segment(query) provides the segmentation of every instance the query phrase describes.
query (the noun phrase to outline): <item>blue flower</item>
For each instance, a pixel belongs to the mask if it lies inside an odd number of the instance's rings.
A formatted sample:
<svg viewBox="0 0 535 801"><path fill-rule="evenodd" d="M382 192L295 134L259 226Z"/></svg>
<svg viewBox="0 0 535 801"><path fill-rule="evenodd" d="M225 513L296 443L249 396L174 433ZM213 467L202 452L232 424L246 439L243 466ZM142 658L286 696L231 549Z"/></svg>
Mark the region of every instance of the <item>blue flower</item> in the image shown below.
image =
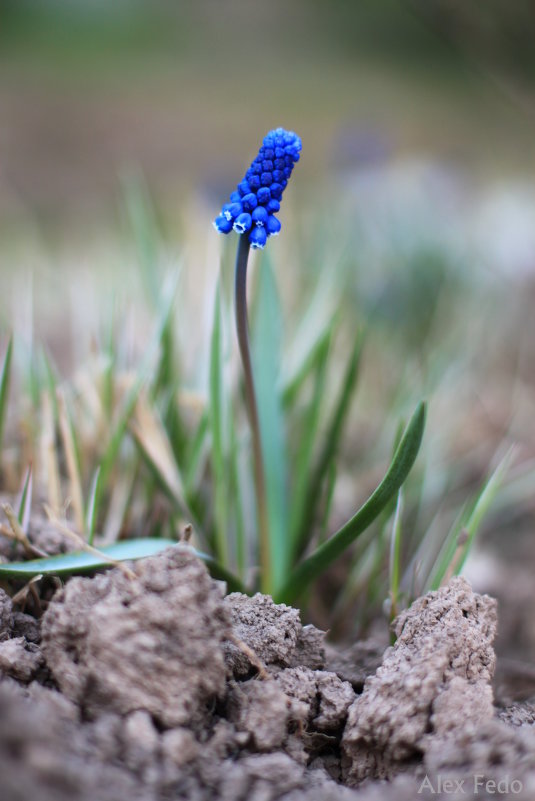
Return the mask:
<svg viewBox="0 0 535 801"><path fill-rule="evenodd" d="M231 193L229 202L224 205L220 214L214 222L214 227L221 233L226 234L233 230L240 234L246 234L253 249L262 249L270 236L277 235L282 227L279 221L274 215L280 210L280 201L292 172L294 165L299 159L302 146L300 138L293 132L278 128L266 134L258 154L235 191Z"/></svg>

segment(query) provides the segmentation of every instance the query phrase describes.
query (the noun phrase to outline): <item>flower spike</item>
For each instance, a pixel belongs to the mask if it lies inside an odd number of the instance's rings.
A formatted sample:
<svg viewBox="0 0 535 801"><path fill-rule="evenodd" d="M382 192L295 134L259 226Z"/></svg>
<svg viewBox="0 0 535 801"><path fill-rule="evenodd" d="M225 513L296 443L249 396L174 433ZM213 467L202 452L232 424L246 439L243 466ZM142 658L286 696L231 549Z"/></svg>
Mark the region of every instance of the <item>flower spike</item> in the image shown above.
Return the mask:
<svg viewBox="0 0 535 801"><path fill-rule="evenodd" d="M302 147L300 138L293 132L278 128L266 134L258 154L235 191L231 193L229 202L224 205L220 214L214 222L214 227L221 233L227 234L233 230L241 235L247 235L251 248L260 249L264 247L269 237L280 233L281 224L274 214L280 210L280 201L292 172L295 163L299 160Z"/></svg>

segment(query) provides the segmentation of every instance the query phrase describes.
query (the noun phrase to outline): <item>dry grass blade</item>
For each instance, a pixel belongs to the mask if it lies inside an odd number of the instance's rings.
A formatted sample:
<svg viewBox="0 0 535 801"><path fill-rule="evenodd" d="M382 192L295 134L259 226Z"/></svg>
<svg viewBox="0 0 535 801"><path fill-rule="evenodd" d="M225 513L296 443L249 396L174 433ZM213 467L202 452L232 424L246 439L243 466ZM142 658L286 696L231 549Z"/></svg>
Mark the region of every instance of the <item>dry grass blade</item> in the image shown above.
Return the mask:
<svg viewBox="0 0 535 801"><path fill-rule="evenodd" d="M105 518L100 532L99 545L109 545L117 541L122 529L129 510L137 474L137 465L126 466L114 483L109 502ZM90 532L94 532L94 521L90 527ZM92 504L90 500L90 509Z"/></svg>
<svg viewBox="0 0 535 801"><path fill-rule="evenodd" d="M41 607L40 599L35 586L43 577L41 574L35 576L20 589L11 599L12 604L17 606L24 605L29 593L32 594L37 609L40 615L42 610Z"/></svg>
<svg viewBox="0 0 535 801"><path fill-rule="evenodd" d="M85 528L84 510L83 493L78 463L72 431L71 424L68 413L64 394L59 390L57 391L58 413L59 425L64 449L70 490L70 497L75 519L76 526L79 532L84 532Z"/></svg>
<svg viewBox="0 0 535 801"><path fill-rule="evenodd" d="M8 520L10 528L4 526L0 526L0 532L5 536L21 544L24 548L28 556L33 557L46 557L49 555L37 547L30 542L19 521L13 509L10 504L4 503L1 508Z"/></svg>
<svg viewBox="0 0 535 801"><path fill-rule="evenodd" d="M184 492L182 479L177 467L169 440L161 420L154 409L149 405L146 395L140 395L135 408L134 417L129 423L134 437L141 451L152 467L163 485L182 513L190 516Z"/></svg>
<svg viewBox="0 0 535 801"><path fill-rule="evenodd" d="M264 680L270 679L270 674L264 664L257 655L253 649L234 634L233 632L229 637L230 642L244 654L251 664L258 672L258 678Z"/></svg>
<svg viewBox="0 0 535 801"><path fill-rule="evenodd" d="M464 553L465 547L469 539L469 533L466 528L462 528L457 537L456 547L451 561L447 569L441 582L441 586L446 586L450 581L453 576L457 574L461 566Z"/></svg>
<svg viewBox="0 0 535 801"><path fill-rule="evenodd" d="M30 462L25 478L21 492L17 517L23 531L27 534L29 526L32 502L33 482L33 470L32 465Z"/></svg>
<svg viewBox="0 0 535 801"><path fill-rule="evenodd" d="M59 468L55 438L55 430L53 409L49 391L43 391L41 403L42 411L42 426L40 440L40 477L42 486L46 488L49 507L57 512L61 507L61 486Z"/></svg>
<svg viewBox="0 0 535 801"><path fill-rule="evenodd" d="M97 557L119 569L130 579L136 579L136 574L121 562L110 557L98 549L90 545L78 534L71 529L63 522L59 519L51 508L45 505L45 511L50 522L63 534L69 538L78 545L80 549Z"/></svg>
<svg viewBox="0 0 535 801"><path fill-rule="evenodd" d="M0 452L1 452L3 441L3 436L7 411L8 398L10 381L11 362L13 347L13 338L11 337L8 344L0 377Z"/></svg>

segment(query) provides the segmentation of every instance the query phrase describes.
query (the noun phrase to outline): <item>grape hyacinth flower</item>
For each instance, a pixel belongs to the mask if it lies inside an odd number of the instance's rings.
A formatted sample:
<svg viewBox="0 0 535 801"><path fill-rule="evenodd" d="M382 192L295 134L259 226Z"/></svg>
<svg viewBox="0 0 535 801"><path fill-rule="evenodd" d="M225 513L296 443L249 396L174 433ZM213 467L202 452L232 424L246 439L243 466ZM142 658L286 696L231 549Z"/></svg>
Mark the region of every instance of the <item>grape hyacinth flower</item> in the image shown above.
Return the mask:
<svg viewBox="0 0 535 801"><path fill-rule="evenodd" d="M279 233L282 226L275 215L280 209L280 202L295 164L299 159L302 145L299 137L293 132L277 128L266 135L256 158L214 222L215 229L225 234L233 230L239 234L239 239L235 275L235 310L237 334L244 373L246 404L252 432L254 478L257 506L260 572L263 592L268 592L272 584L272 562L270 541L266 486L260 427L249 344L246 291L247 267L250 248L257 249L264 248L268 238Z"/></svg>
<svg viewBox="0 0 535 801"><path fill-rule="evenodd" d="M293 132L278 128L266 134L258 154L247 171L244 178L230 196L230 200L222 207L221 214L214 220L214 227L221 233L226 234L233 230L240 235L246 235L252 249L262 249L270 236L278 235L282 227L275 215L280 209L280 202L295 164L299 159L302 146L300 138Z"/></svg>

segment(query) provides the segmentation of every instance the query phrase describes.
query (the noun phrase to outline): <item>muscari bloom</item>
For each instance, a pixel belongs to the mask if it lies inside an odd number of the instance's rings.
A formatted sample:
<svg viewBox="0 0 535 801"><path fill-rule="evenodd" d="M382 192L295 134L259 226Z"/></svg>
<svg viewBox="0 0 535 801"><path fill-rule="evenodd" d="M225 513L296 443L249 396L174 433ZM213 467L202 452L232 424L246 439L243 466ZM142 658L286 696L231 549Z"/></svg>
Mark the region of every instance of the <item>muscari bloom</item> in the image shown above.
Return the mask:
<svg viewBox="0 0 535 801"><path fill-rule="evenodd" d="M269 237L278 235L281 229L281 224L275 215L280 209L280 202L294 166L299 159L302 146L300 138L293 132L278 128L266 134L258 154L235 191L230 196L230 201L223 206L221 213L213 223L217 231L226 234L233 230L242 235L247 235L252 248L259 249L264 247Z"/></svg>

